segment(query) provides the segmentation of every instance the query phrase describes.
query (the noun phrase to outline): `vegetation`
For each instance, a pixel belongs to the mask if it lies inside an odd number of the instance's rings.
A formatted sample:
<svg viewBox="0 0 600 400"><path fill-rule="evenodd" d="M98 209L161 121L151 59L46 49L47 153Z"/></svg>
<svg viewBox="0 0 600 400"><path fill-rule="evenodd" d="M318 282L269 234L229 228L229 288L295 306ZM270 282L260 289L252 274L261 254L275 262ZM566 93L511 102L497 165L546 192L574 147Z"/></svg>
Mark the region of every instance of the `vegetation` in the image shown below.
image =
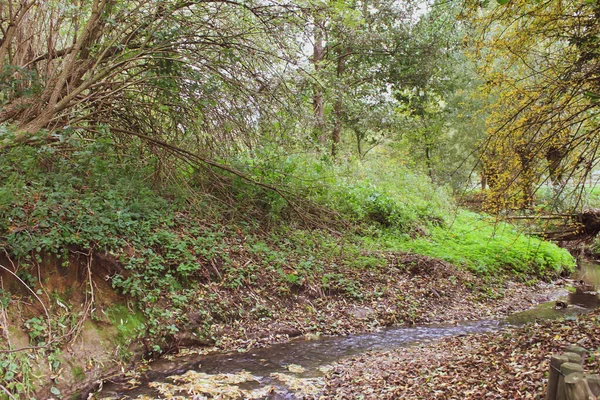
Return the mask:
<svg viewBox="0 0 600 400"><path fill-rule="evenodd" d="M228 336L214 326L270 319L280 307L291 307L303 297L333 304L390 301L385 323L415 323L424 298L384 279L390 273L417 274L437 260L462 290L488 292L471 281L476 275L492 293L507 279L529 283L572 271L575 262L566 250L525 233L500 219L516 210L527 215L581 211L582 205L595 204L597 192L584 187L598 159L597 2L466 2L462 5L444 1L278 1L80 0L11 0L0 2L0 248L0 282L0 335L7 340L0 347L0 397L36 391L33 376L66 371L63 349L86 329L85 320L114 333L103 338L114 345L122 359L143 352L152 357L193 337L194 343L226 341ZM462 210L455 203L479 185L485 214ZM74 380L84 382L88 366L69 365ZM21 346L9 341L11 326L26 335ZM30 347L46 362L36 364L21 351ZM134 352L124 348L135 338L145 338ZM58 387L45 388L58 397ZM18 299L29 297L26 308ZM35 370L49 364L49 372Z"/></svg>
<svg viewBox="0 0 600 400"><path fill-rule="evenodd" d="M505 223L499 223L490 217L460 210L449 228L436 226L431 228L429 235L413 239L406 235L387 234L377 241L383 241L388 249L410 251L442 259L458 265L462 265L484 276L509 272L516 275L526 275L553 276L563 268L567 272L576 265L568 252L552 244L524 234L516 227Z"/></svg>
<svg viewBox="0 0 600 400"><path fill-rule="evenodd" d="M552 2L502 1L503 5L489 3L483 10L477 5L471 4L472 21L476 27L472 48L473 56L479 60L480 72L486 79L481 91L489 98L487 130L487 143L482 155L483 169L491 190L488 202L496 211L509 207L532 207L537 186L547 182L558 193L569 190L574 181L585 186L585 180L590 177L598 158L598 122L597 118L598 98L598 3L581 1Z"/></svg>

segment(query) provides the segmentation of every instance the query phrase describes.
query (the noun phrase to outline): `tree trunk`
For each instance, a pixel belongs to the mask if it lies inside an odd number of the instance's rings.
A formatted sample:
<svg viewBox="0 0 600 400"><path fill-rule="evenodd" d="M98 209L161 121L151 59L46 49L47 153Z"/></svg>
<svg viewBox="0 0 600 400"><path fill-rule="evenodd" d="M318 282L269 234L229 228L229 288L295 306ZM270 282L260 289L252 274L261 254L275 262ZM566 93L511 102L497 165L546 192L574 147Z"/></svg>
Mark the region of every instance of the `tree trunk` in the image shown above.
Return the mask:
<svg viewBox="0 0 600 400"><path fill-rule="evenodd" d="M331 150L332 157L336 157L339 145L341 141L341 133L343 122L343 113L344 103L343 99L344 93L342 80L346 67L346 58L348 57L350 50L348 47L338 53L336 74L338 87L337 88L336 99L334 105L334 125L332 133L332 152Z"/></svg>
<svg viewBox="0 0 600 400"><path fill-rule="evenodd" d="M548 164L548 171L550 180L553 187L558 188L564 186L564 181L563 170L561 166L563 160L567 153L566 148L550 147L546 153L546 160Z"/></svg>
<svg viewBox="0 0 600 400"><path fill-rule="evenodd" d="M325 132L324 101L323 90L319 81L318 80L318 73L322 67L321 64L324 56L323 41L323 34L322 19L318 16L318 12L315 12L314 19L314 25L313 38L314 42L313 47L313 62L315 73L315 80L317 80L313 85L313 113L315 121L314 124L314 130L315 136L318 140L321 146L325 146L327 141Z"/></svg>
<svg viewBox="0 0 600 400"><path fill-rule="evenodd" d="M362 145L362 141L361 134L359 130L355 128L354 130L357 143L357 150L359 158L360 159L364 158L363 157Z"/></svg>

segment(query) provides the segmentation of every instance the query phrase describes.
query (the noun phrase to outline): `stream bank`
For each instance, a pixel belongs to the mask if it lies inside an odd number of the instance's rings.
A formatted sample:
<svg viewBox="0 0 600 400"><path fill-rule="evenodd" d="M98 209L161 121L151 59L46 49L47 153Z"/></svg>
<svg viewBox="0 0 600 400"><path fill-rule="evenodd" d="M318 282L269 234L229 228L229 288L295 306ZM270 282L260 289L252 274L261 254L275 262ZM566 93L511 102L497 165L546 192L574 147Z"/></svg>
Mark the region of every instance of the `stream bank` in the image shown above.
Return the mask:
<svg viewBox="0 0 600 400"><path fill-rule="evenodd" d="M367 353L352 357L336 364L326 378L323 398L330 399L353 398L376 399L442 399L446 400L489 399L545 399L546 376L549 366L550 355L562 351L570 344L574 343L587 349L589 356L586 362L586 370L590 373L598 373L600 369L600 311L593 312L573 318L531 323L519 328L504 330L502 334L492 333L446 338L434 343L400 350Z"/></svg>
<svg viewBox="0 0 600 400"><path fill-rule="evenodd" d="M448 349L443 343L482 337L481 342L487 342L500 335L493 333L502 330L504 336L518 335L519 329L527 329L538 320L569 319L573 321L600 303L596 295L577 290L568 291L554 286L552 291L544 294L538 293L538 299L555 297L570 304L566 309L556 309L554 301L541 304L527 311L514 313L505 319L496 313L495 319L483 319L442 324L429 324L410 327L390 327L366 334L298 340L263 348L242 349L238 351L205 355L192 353L156 361L129 375L126 381L105 384L102 391L97 394L99 398L112 399L120 398L147 399L168 397L179 398L190 398L189 394L231 399L244 398L320 398L326 390L327 398L355 398L370 392L373 398L402 398L396 387L393 391L386 384L377 390L368 385L381 386L382 376L368 375L372 371L389 377L389 360L402 360L413 363L411 358L399 357L400 354L428 353L430 345L435 356L437 347ZM574 282L589 278L588 274L597 268L587 263L588 269L574 276ZM403 398L435 398L407 396ZM538 288L543 292L551 286ZM532 292L522 290L514 293L528 293ZM564 340L573 340L572 335ZM400 363L392 368L401 368ZM544 322L554 326L555 322ZM423 359L414 355L415 360ZM426 359L423 366L431 360Z"/></svg>
<svg viewBox="0 0 600 400"><path fill-rule="evenodd" d="M574 289L562 301L569 304L567 309L555 310L549 303L522 313L515 314L507 319L508 324L524 325L505 329L501 333L483 333L475 335L449 337L435 342L397 350L368 352L348 358L335 364L328 373L324 385L323 398L414 399L545 399L546 378L551 354L561 351L567 346L574 343L587 349L586 370L590 373L598 373L600 369L600 300L598 293L600 286L600 265L590 262L583 262L573 276ZM586 309L591 312L578 313ZM566 313L557 319L559 313Z"/></svg>
<svg viewBox="0 0 600 400"><path fill-rule="evenodd" d="M330 335L342 336L381 330L390 326L410 326L418 324L450 324L466 320L495 319L566 293L563 281L557 285L540 282L531 277L521 277L521 282L511 281L511 275L485 279L471 272L435 258L406 253L387 252L362 255L360 267L338 269L336 277L347 289L325 291L310 285L292 285L289 292L269 291L252 286L234 290L216 282L199 285L193 295L196 302L183 304L178 313L183 313L183 329L169 337L163 338L161 351L185 353L190 346L198 352L246 351L288 342L293 338L313 339ZM82 255L82 259L71 259L68 266L43 259L38 269L42 288L55 314L66 320L84 312L75 307L79 304L90 304L86 292L88 274L92 272L95 304L91 319L73 321L81 327L68 347L49 352L14 353L27 361L27 373L37 393L32 397L44 399L55 398L54 391L63 396L79 395L84 398L99 387L101 378L110 379L122 376L123 371L135 371L130 362L139 363L140 357L158 342L147 340L142 330L146 324L143 313L130 302L127 296L117 295L105 279L107 267L116 268L119 264L96 255L90 265ZM6 309L6 328L2 332L14 350L37 345L48 331L34 331L27 321L34 321L43 311L38 303L29 304L14 297ZM51 356L55 363L44 361ZM68 330L71 326L66 324L61 329Z"/></svg>

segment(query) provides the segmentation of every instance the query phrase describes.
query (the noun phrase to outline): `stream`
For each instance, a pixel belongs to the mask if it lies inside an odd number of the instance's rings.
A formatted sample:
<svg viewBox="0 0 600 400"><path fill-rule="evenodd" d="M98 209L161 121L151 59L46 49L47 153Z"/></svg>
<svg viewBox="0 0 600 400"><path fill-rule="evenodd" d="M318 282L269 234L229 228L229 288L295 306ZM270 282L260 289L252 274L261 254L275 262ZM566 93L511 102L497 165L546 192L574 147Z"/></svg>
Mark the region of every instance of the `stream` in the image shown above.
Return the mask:
<svg viewBox="0 0 600 400"><path fill-rule="evenodd" d="M575 316L600 306L600 296L594 292L600 289L600 264L585 261L572 276L576 289L559 299L570 305L566 308L556 310L555 301L540 304L526 311L515 313L502 320L467 321L456 324L424 325L411 327L392 327L365 334L333 337L325 337L314 340L295 340L265 348L252 349L246 352L234 352L206 355L195 354L154 361L135 383L129 382L105 383L99 397L103 399L151 399L174 398L199 400L206 397L186 393L200 392L219 395L223 398L252 398L285 399L310 398L317 393L329 365L345 357L373 350L388 350L419 344L446 337L496 331L508 327L517 327L538 319L551 319Z"/></svg>

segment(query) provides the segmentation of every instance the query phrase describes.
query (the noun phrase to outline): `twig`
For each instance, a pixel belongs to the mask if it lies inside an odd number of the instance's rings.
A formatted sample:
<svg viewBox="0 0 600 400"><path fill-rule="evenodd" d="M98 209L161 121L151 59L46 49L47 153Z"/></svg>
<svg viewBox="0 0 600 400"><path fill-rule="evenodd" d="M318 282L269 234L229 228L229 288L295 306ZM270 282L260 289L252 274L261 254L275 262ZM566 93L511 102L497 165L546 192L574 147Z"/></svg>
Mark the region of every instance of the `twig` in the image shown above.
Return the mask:
<svg viewBox="0 0 600 400"><path fill-rule="evenodd" d="M32 350L47 349L48 345L44 345L46 346L32 346L15 349L5 350L0 350L0 353L6 354L9 353L15 353L28 350Z"/></svg>
<svg viewBox="0 0 600 400"><path fill-rule="evenodd" d="M577 217L580 214L569 213L565 213L567 214L562 214L544 215L536 216L532 215L530 216L526 215L514 216L506 216L505 219L512 220L519 220L523 219L524 220L528 219L545 220L551 220L569 218Z"/></svg>
<svg viewBox="0 0 600 400"><path fill-rule="evenodd" d="M1 388L3 392L4 391L5 394L9 396L9 398L13 400L17 400L8 390L8 389L1 385L0 386L0 390Z"/></svg>
<svg viewBox="0 0 600 400"><path fill-rule="evenodd" d="M46 307L42 301L36 293L16 274L6 267L0 264L0 267L16 278L17 280L27 288L40 303L45 313L47 318L48 332L48 342L46 346L51 343L52 341L52 330L49 313Z"/></svg>

